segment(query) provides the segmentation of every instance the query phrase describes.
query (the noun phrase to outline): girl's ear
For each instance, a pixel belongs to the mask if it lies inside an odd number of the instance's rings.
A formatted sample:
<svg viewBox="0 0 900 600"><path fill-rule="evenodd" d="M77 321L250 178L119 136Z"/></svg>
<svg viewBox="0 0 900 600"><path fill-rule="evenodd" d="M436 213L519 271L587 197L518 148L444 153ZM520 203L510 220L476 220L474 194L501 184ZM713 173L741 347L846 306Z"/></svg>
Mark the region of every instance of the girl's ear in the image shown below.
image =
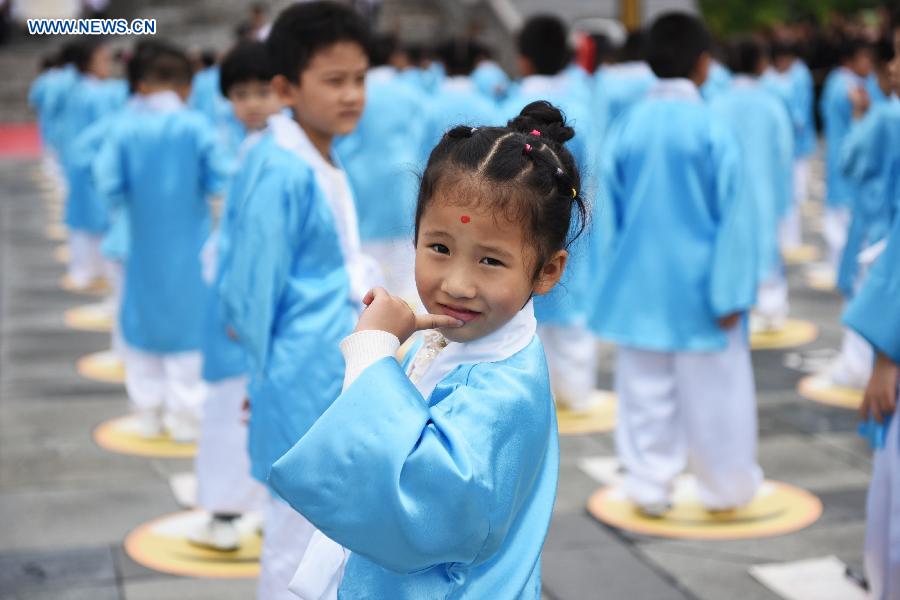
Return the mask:
<svg viewBox="0 0 900 600"><path fill-rule="evenodd" d="M540 271L533 286L533 293L536 295L543 295L551 291L561 278L564 272L568 258L568 252L565 250L560 250L555 253L545 262Z"/></svg>

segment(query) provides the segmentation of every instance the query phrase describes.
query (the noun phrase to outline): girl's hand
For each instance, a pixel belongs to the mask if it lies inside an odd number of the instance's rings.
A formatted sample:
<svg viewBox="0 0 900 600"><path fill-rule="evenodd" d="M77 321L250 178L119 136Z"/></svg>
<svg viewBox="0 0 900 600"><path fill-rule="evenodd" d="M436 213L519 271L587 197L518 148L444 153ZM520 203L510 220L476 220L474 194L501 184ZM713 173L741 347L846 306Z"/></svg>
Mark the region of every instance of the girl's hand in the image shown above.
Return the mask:
<svg viewBox="0 0 900 600"><path fill-rule="evenodd" d="M864 398L859 410L861 419L867 420L871 416L879 423L883 422L884 417L894 412L896 405L898 374L898 367L884 354L878 353L875 364L864 394Z"/></svg>
<svg viewBox="0 0 900 600"><path fill-rule="evenodd" d="M739 323L742 313L738 312L737 313L733 313L718 319L718 326L723 330L729 330Z"/></svg>
<svg viewBox="0 0 900 600"><path fill-rule="evenodd" d="M396 336L402 345L415 331L429 329L452 328L461 327L465 323L447 315L415 314L410 306L403 300L390 294L383 288L378 287L369 291L362 301L367 307L361 315L354 332L369 330L379 330L388 332Z"/></svg>

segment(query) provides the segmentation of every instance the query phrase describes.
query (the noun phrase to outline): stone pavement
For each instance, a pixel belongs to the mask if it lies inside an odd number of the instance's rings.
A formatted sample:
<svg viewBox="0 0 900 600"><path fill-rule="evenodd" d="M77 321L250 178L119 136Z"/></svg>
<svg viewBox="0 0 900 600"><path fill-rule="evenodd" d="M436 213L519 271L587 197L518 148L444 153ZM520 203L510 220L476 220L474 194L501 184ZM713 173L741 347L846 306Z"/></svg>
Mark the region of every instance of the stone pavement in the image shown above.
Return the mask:
<svg viewBox="0 0 900 600"><path fill-rule="evenodd" d="M64 269L51 258L56 244L42 235L48 216L36 181L41 177L37 161L9 160L0 163L0 600L57 600L253 598L253 580L203 580L165 575L141 567L126 557L121 545L126 534L139 524L179 509L169 488L168 475L191 468L190 461L132 457L109 453L94 445L90 433L97 424L128 411L123 387L85 381L74 370L75 361L84 354L108 347L108 335L67 330L63 327L62 311L87 302L57 288ZM850 411L818 405L799 397L793 390L802 373L784 367L786 351L754 352L761 430L760 459L768 477L805 487L824 501L824 514L816 524L798 533L767 539L709 542L667 540L625 533L602 526L587 515L584 504L599 484L578 467L579 459L613 455L612 435L600 434L562 438L561 480L553 522L545 550L543 572L545 597L551 600L602 598L637 600L749 598L777 598L747 574L753 564L796 560L833 554L858 569L863 536L864 500L870 463L867 447L855 436L855 415ZM805 289L800 266L790 270L794 316L814 320L821 328L820 338L802 351L838 347L840 299L836 295ZM610 386L611 354L605 351L600 370L601 386Z"/></svg>

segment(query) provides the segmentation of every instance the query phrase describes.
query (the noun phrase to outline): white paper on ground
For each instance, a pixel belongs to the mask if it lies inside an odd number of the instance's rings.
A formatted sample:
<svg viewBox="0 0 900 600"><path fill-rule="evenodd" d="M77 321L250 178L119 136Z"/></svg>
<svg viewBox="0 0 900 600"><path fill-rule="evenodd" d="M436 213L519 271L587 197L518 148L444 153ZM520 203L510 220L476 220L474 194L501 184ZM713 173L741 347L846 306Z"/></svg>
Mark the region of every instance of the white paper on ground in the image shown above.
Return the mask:
<svg viewBox="0 0 900 600"><path fill-rule="evenodd" d="M793 562L756 565L749 569L750 574L763 585L786 600L867 600L867 594L854 582L845 576L846 565L833 555Z"/></svg>

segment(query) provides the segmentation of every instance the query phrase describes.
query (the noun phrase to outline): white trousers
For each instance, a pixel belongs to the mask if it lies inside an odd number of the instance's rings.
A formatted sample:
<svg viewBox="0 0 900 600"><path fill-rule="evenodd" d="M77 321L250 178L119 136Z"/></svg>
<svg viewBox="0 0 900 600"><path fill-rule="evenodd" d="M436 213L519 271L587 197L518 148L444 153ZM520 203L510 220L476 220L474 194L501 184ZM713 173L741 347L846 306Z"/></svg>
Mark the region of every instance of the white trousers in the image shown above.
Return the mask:
<svg viewBox="0 0 900 600"><path fill-rule="evenodd" d="M783 322L789 314L789 305L788 284L783 270L780 265L767 278L759 283L757 291L757 301L755 310L758 315L770 322Z"/></svg>
<svg viewBox="0 0 900 600"><path fill-rule="evenodd" d="M782 251L798 247L802 244L802 221L799 209L800 206L808 201L808 187L809 169L808 158L795 160L793 171L793 195L792 202L779 225L779 244Z"/></svg>
<svg viewBox="0 0 900 600"><path fill-rule="evenodd" d="M574 326L541 325L538 330L539 336L545 351L550 372L551 384L558 401L573 410L583 409L589 406L596 379L596 340L591 332L584 327Z"/></svg>
<svg viewBox="0 0 900 600"><path fill-rule="evenodd" d="M809 158L804 157L796 159L793 166L793 199L796 205L805 204L809 199Z"/></svg>
<svg viewBox="0 0 900 600"><path fill-rule="evenodd" d="M289 590L289 585L303 557L315 529L313 525L281 499L270 496L266 510L263 543L260 561L260 572L257 591L257 600L297 600L296 596Z"/></svg>
<svg viewBox="0 0 900 600"><path fill-rule="evenodd" d="M123 263L106 259L105 263L107 276L110 283L111 292L107 300L111 304L113 317L111 335L111 350L115 355L124 360L125 352L125 345L121 330L119 318L123 295L125 271Z"/></svg>
<svg viewBox="0 0 900 600"><path fill-rule="evenodd" d="M394 295L398 295L406 301L418 303L419 299L414 277L415 251L411 239L405 238L395 238L396 239L366 241L361 244L361 251L373 258L380 267L388 290Z"/></svg>
<svg viewBox="0 0 900 600"><path fill-rule="evenodd" d="M76 287L88 287L94 279L104 276L106 272L105 260L101 252L102 237L78 230L72 230L68 232L69 254L68 276Z"/></svg>
<svg viewBox="0 0 900 600"><path fill-rule="evenodd" d="M844 206L837 207L826 207L823 216L823 227L822 234L825 240L828 251L828 263L836 273L839 267L845 244L847 240L848 230L851 218L851 213L848 207Z"/></svg>
<svg viewBox="0 0 900 600"><path fill-rule="evenodd" d="M199 427L202 406L205 396L205 385L201 377L202 357L201 352L189 352L166 354L156 354L144 352L129 346L125 350L126 388L129 398L138 412L156 411L162 413L164 426L171 431L191 431L196 432Z"/></svg>
<svg viewBox="0 0 900 600"><path fill-rule="evenodd" d="M252 511L261 511L268 496L267 490L250 475L250 465L247 449L247 426L243 421L243 404L246 396L247 376L240 376L213 383L207 382L195 464L198 505L213 514L239 514Z"/></svg>
<svg viewBox="0 0 900 600"><path fill-rule="evenodd" d="M884 448L875 451L873 465L873 471L868 493L864 562L872 600L895 600L900 597L900 435L898 431L900 416L894 415L889 426Z"/></svg>
<svg viewBox="0 0 900 600"><path fill-rule="evenodd" d="M843 333L840 351L835 363L830 370L830 376L833 383L846 387L858 389L864 389L870 377L874 360L874 352L870 343L851 328L843 327ZM855 280L853 284L854 294L859 293L866 280L873 261L860 261Z"/></svg>
<svg viewBox="0 0 900 600"><path fill-rule="evenodd" d="M625 492L636 503L645 505L668 502L674 479L688 468L697 476L701 501L708 509L719 510L740 506L752 500L762 479L762 472L756 461L757 425L754 382L747 337L740 324L728 332L728 347L719 352L655 352L620 347L617 351L615 386L619 401L616 434L616 441L619 458L626 471Z"/></svg>

